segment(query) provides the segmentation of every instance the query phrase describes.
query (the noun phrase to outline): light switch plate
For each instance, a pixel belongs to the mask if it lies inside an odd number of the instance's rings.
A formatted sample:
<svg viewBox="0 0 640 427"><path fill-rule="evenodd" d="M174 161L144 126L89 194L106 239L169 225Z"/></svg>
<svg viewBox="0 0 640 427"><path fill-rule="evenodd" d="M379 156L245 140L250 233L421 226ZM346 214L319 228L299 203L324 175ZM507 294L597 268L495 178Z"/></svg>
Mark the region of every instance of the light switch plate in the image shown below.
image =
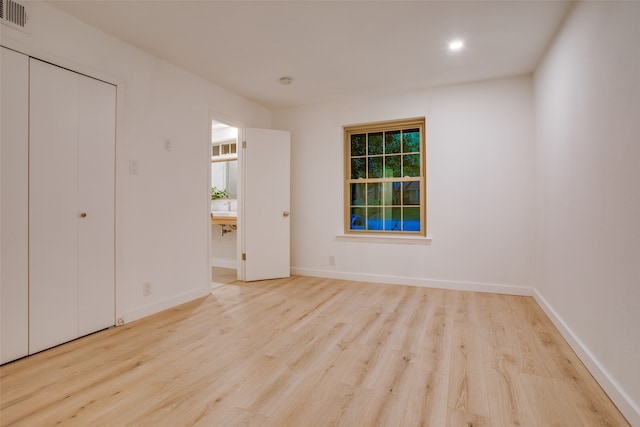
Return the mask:
<svg viewBox="0 0 640 427"><path fill-rule="evenodd" d="M139 172L138 161L136 160L130 160L129 163L129 173L132 174L138 174Z"/></svg>

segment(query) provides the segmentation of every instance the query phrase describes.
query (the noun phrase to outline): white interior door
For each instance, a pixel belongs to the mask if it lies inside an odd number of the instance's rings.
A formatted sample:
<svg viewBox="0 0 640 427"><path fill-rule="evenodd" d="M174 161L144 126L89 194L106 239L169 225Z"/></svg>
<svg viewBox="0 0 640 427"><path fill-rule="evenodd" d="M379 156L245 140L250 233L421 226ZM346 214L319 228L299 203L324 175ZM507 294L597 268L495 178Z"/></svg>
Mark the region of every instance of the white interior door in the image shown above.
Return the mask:
<svg viewBox="0 0 640 427"><path fill-rule="evenodd" d="M243 197L242 222L245 260L243 262L244 280L249 281L290 277L290 132L263 129L245 128L246 147L243 151Z"/></svg>
<svg viewBox="0 0 640 427"><path fill-rule="evenodd" d="M29 188L29 352L34 353L114 324L114 198L115 86L104 83L31 58L30 65L30 123Z"/></svg>
<svg viewBox="0 0 640 427"><path fill-rule="evenodd" d="M28 57L0 46L0 132L1 185L0 196L1 239L0 254L0 364L28 355L28 104L29 99L28 66Z"/></svg>
<svg viewBox="0 0 640 427"><path fill-rule="evenodd" d="M76 74L31 58L30 65L30 139L29 170L29 248L30 267L29 288L29 352L34 353L78 337L78 302L77 279L78 262L77 243L77 222L80 214L77 204L78 178L77 174L78 154L77 134L78 128L78 87Z"/></svg>
<svg viewBox="0 0 640 427"><path fill-rule="evenodd" d="M80 336L114 325L115 313L115 300L114 241L115 227L114 219L115 179L115 132L116 90L115 86L87 77L79 76L78 165L78 210L86 217L81 217L78 223L78 294L79 301L78 330Z"/></svg>

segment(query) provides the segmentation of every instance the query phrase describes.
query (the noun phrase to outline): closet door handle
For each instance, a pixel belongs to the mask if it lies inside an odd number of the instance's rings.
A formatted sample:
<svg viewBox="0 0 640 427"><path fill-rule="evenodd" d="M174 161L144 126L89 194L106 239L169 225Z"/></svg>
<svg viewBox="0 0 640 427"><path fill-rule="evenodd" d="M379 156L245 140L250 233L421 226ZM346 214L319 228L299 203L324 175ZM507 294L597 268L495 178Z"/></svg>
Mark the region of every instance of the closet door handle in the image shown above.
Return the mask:
<svg viewBox="0 0 640 427"><path fill-rule="evenodd" d="M86 212L82 212L80 215L81 218L85 218L87 217L87 213Z"/></svg>

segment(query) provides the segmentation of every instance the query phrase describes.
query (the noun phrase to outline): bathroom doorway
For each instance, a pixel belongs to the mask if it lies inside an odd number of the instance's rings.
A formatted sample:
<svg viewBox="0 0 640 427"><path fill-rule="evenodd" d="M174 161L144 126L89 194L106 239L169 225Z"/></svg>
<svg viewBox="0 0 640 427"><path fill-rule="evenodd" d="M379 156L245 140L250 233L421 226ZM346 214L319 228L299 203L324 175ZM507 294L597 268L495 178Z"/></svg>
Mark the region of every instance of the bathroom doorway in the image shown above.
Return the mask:
<svg viewBox="0 0 640 427"><path fill-rule="evenodd" d="M246 281L290 277L290 132L284 131L244 127L235 127L216 118L211 118L210 159L211 185L209 251L212 287L230 282L235 268L235 280Z"/></svg>
<svg viewBox="0 0 640 427"><path fill-rule="evenodd" d="M211 161L210 176L211 198L210 209L211 213L210 242L210 259L211 281L213 285L218 285L232 282L237 279L238 245L238 156L239 148L238 128L229 125L212 118L211 125L211 134L210 153Z"/></svg>

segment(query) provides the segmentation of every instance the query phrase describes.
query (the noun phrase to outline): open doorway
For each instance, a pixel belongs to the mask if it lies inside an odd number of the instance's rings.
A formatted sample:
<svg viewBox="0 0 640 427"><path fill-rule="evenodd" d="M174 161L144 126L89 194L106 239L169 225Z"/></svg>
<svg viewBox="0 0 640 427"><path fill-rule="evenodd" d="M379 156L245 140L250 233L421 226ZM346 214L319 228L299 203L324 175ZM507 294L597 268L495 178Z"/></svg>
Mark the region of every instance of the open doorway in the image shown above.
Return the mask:
<svg viewBox="0 0 640 427"><path fill-rule="evenodd" d="M214 119L211 123L211 146L210 150L211 164L210 184L211 190L210 260L211 278L212 284L216 285L229 283L236 280L237 276L238 230L238 151L239 147L238 136L238 128L225 124Z"/></svg>
<svg viewBox="0 0 640 427"><path fill-rule="evenodd" d="M263 280L290 276L290 223L289 219L290 175L290 133L285 131L242 127L236 128L212 117L210 146L211 186L210 262L212 278L212 287L237 280L244 281Z"/></svg>

